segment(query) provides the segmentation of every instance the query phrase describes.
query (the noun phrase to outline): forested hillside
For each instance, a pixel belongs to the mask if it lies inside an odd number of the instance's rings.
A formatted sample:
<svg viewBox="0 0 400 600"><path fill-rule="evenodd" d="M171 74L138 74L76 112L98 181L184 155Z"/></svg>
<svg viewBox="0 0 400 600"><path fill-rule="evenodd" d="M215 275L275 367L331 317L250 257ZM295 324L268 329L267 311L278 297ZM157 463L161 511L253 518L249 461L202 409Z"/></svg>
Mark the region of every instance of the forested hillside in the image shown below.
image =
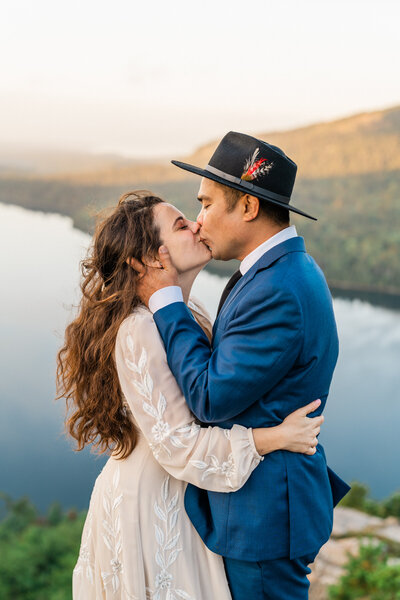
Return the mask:
<svg viewBox="0 0 400 600"><path fill-rule="evenodd" d="M336 287L382 291L400 295L400 106L388 110L358 115L330 123L324 123L285 132L260 133L256 135L283 148L298 164L298 176L292 203L317 217L317 223L296 216L292 218L301 234L305 236L308 249L324 270L330 283ZM199 178L163 162L155 163L119 162L115 159L107 166L102 165L101 170L66 173L62 171L28 177L11 176L9 168L0 179L0 202L12 203L36 210L52 211L71 216L76 226L90 232L93 227L93 216L101 207L115 203L122 192L144 187L162 195L193 218L199 208L196 200ZM184 160L204 166L218 142L214 141ZM227 274L232 271L232 264L214 263L210 266L214 271Z"/></svg>

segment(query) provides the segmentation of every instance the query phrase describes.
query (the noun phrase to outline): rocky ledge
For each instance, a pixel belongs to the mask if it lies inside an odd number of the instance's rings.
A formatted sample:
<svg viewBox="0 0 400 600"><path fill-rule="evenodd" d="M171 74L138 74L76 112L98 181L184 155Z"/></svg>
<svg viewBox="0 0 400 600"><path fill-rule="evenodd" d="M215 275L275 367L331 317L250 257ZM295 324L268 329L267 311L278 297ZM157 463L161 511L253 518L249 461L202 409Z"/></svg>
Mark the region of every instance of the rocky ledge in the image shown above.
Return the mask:
<svg viewBox="0 0 400 600"><path fill-rule="evenodd" d="M310 594L310 600L328 600L328 587L337 582L345 571L345 567L350 555L358 554L360 545L383 542L388 542L395 547L400 546L400 521L393 517L383 519L369 515L351 508L337 507L334 513L334 523L331 538L322 548L311 568L312 572L309 578L311 583Z"/></svg>

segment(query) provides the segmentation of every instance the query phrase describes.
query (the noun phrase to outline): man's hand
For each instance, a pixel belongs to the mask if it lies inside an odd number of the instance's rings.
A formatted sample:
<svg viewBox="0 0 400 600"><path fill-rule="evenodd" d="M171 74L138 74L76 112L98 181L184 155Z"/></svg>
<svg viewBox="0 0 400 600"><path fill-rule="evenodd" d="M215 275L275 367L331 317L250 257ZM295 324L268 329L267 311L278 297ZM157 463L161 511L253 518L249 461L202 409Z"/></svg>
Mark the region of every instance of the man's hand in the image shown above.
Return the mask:
<svg viewBox="0 0 400 600"><path fill-rule="evenodd" d="M136 259L132 258L127 261L134 270L139 274L139 278L137 290L138 295L143 303L148 306L149 300L154 292L165 287L179 285L177 271L171 261L170 255L168 249L164 246L159 247L159 258L160 266L156 266L144 265Z"/></svg>

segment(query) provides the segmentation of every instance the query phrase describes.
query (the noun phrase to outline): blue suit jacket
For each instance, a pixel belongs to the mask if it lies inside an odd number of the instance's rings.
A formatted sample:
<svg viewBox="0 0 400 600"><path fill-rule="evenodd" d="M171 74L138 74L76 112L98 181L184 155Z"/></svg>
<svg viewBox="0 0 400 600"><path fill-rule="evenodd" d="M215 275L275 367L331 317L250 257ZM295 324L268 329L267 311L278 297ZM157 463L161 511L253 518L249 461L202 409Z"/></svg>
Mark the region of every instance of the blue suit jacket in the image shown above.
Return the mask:
<svg viewBox="0 0 400 600"><path fill-rule="evenodd" d="M303 238L296 237L279 244L263 255L240 280L229 295L214 325L212 347L184 303L174 303L156 312L154 318L166 348L168 362L192 411L200 421L228 428L237 423L247 427L273 426L280 423L291 412L317 398L323 401L316 414L320 414L324 408L338 354L338 339L330 292L322 272L315 262L306 252ZM332 530L333 507L350 489L327 465L323 448L319 444L317 453L311 456L283 451L277 451L267 455L240 490L233 493L208 492L189 485L185 497L185 507L192 522L205 543L214 552L227 557L251 561L266 560L289 556L293 558L317 551L328 539Z"/></svg>

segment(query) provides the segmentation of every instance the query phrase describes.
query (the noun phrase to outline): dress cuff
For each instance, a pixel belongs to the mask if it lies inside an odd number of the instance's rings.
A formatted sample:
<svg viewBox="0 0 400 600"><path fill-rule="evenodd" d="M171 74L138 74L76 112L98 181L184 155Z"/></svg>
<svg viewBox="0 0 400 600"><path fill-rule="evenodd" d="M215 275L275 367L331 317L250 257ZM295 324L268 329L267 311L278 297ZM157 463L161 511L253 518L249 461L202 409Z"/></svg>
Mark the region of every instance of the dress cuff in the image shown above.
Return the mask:
<svg viewBox="0 0 400 600"><path fill-rule="evenodd" d="M259 464L263 457L259 455L255 447L254 441L251 428L246 428L240 425L234 424L230 431L231 447L235 463L238 469L239 476L237 489L243 485L252 472Z"/></svg>
<svg viewBox="0 0 400 600"><path fill-rule="evenodd" d="M153 314L157 311L173 303L178 302L183 302L183 296L181 288L178 286L169 286L160 289L153 293L149 300L149 309Z"/></svg>
<svg viewBox="0 0 400 600"><path fill-rule="evenodd" d="M254 454L256 458L262 461L264 460L264 456L259 454L256 448L253 435L253 429L251 428L246 428L250 444L251 448L252 447Z"/></svg>

